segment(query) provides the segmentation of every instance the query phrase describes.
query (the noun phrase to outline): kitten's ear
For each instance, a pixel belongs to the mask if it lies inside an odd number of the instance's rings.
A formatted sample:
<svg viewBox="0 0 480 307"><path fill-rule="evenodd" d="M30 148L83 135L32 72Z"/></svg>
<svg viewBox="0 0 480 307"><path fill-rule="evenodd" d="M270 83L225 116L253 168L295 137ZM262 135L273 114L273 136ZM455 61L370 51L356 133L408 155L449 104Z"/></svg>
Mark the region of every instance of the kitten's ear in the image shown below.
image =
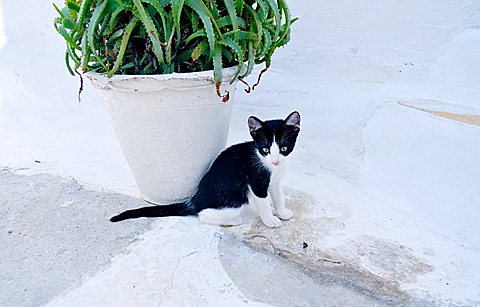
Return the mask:
<svg viewBox="0 0 480 307"><path fill-rule="evenodd" d="M250 116L248 120L248 124L250 133L252 136L256 135L257 131L261 128L262 128L262 121L257 118L253 116Z"/></svg>
<svg viewBox="0 0 480 307"><path fill-rule="evenodd" d="M300 129L300 122L301 120L300 115L296 110L289 115L287 117L284 121L286 126L293 126L293 127L295 131L299 131Z"/></svg>

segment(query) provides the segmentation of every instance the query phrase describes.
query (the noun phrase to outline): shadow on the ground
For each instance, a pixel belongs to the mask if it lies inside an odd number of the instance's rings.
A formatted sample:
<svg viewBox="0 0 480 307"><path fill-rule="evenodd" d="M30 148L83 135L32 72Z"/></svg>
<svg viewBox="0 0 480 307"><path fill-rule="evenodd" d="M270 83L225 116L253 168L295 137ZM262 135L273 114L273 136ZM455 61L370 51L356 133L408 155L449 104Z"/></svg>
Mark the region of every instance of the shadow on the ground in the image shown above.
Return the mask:
<svg viewBox="0 0 480 307"><path fill-rule="evenodd" d="M0 306L35 306L44 305L54 297L81 284L82 280L108 266L113 256L122 252L143 233L149 230L154 220L144 219L131 223L110 223L109 217L128 208L146 206L142 200L119 194L88 190L74 180L61 178L44 174L32 176L19 175L0 167L0 241L2 245L0 252Z"/></svg>

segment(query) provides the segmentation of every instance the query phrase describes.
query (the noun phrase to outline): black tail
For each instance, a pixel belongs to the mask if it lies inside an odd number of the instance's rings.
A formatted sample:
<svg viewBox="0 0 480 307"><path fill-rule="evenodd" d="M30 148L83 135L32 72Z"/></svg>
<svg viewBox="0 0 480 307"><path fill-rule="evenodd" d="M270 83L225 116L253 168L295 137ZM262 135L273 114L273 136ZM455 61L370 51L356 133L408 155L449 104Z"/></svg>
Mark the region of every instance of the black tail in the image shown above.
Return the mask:
<svg viewBox="0 0 480 307"><path fill-rule="evenodd" d="M177 204L166 205L162 205L152 206L129 210L123 212L111 218L110 221L113 222L124 221L122 220L144 217L154 217L177 216L187 216L196 214L192 208L185 203L175 203Z"/></svg>

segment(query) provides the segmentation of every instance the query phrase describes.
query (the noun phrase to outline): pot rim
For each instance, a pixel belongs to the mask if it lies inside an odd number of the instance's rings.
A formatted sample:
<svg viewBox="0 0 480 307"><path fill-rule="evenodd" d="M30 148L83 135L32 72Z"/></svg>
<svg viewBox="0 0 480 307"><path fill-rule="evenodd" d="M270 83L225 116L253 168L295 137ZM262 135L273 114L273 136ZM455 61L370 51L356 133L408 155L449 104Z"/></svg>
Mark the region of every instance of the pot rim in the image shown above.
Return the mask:
<svg viewBox="0 0 480 307"><path fill-rule="evenodd" d="M131 92L154 92L166 89L177 90L187 90L207 87L211 87L215 84L214 79L214 73L212 69L207 71L193 72L150 75L115 75L109 78L106 74L91 71L84 74L91 81L93 86L102 90L111 90ZM222 83L233 83L235 74L237 70L237 66L233 67L223 68L222 73L223 76ZM245 70L245 64L242 68L242 74Z"/></svg>

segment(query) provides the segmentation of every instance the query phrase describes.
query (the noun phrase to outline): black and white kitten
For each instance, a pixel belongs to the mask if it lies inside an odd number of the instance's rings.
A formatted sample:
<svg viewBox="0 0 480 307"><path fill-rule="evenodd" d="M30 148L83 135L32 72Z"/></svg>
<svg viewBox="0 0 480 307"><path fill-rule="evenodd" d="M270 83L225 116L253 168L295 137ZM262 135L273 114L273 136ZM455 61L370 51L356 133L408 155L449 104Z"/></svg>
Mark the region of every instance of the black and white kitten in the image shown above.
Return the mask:
<svg viewBox="0 0 480 307"><path fill-rule="evenodd" d="M285 207L285 201L282 187L282 183L287 167L288 157L293 150L300 130L300 115L295 110L284 120L276 120L262 121L252 115L248 120L248 125L253 141L234 145L223 151L215 160L200 182L197 191L193 197L186 202L162 206L152 206L126 211L109 219L114 222L132 218L147 217L182 216L197 215L201 222L219 225L237 225L244 222L244 214L250 205L254 206L264 224L268 227L278 227L282 225L280 219L287 220L293 217L293 212ZM275 209L275 217L267 198L268 193L272 197Z"/></svg>

